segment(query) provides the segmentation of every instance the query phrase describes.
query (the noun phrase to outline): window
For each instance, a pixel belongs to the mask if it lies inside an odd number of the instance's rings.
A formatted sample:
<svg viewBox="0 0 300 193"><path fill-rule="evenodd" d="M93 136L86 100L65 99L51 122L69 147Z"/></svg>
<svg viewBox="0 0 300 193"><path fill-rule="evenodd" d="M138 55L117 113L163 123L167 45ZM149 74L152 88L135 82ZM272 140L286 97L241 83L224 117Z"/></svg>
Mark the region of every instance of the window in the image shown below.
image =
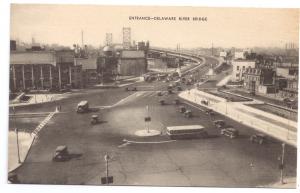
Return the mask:
<svg viewBox="0 0 300 193"><path fill-rule="evenodd" d="M245 66L241 67L244 69L242 70L245 70Z"/></svg>
<svg viewBox="0 0 300 193"><path fill-rule="evenodd" d="M239 66L237 66L237 70L239 70Z"/></svg>

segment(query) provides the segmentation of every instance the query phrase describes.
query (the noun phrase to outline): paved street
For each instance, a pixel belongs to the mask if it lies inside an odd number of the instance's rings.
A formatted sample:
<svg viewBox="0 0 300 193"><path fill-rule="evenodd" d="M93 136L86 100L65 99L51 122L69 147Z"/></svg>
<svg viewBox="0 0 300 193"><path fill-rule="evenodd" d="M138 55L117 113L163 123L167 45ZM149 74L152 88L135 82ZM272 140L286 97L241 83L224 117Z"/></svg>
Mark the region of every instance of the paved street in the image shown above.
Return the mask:
<svg viewBox="0 0 300 193"><path fill-rule="evenodd" d="M125 92L124 88L81 91L69 97L58 102L51 102L30 107L22 107L16 108L16 113L37 112L44 112L53 111L57 104L62 105L62 113L55 114L49 122L40 132L39 136L32 147L24 164L16 170L22 183L55 184L101 184L100 177L105 176L105 165L104 156L107 152L113 159L109 162L109 174L115 177L113 185L153 185L176 186L205 186L248 187L268 185L277 182L280 176L278 157L281 153L281 142L270 138L266 145L252 144L249 140L250 135L254 133L254 130L221 115L211 117L202 112L200 107L185 105L193 111L194 116L188 119L178 112L178 107L171 102L177 97L177 93L168 95L166 91L167 83L160 82L146 83L142 82L134 84L138 88L137 92ZM206 139L180 140L169 142L155 143L169 140L164 131L165 126L184 125L192 124L200 124L206 127L210 137ZM241 136L235 140L219 135L220 131L213 126L211 120L223 118L228 124L240 129ZM287 145L285 157L285 176L296 176L296 149ZM146 105L148 105L151 118L150 129L163 130L162 135L148 138L138 137L133 134L138 130L145 129L144 118L147 114ZM66 162L52 162L52 156L57 145L67 145L73 158ZM82 100L88 100L91 107L112 106L93 113L79 114L75 112L77 103ZM91 114L98 114L102 122L97 125L90 125ZM158 103L162 97L167 104L162 106ZM140 143L131 143L126 145L124 139ZM157 91L164 91L162 96L157 96Z"/></svg>

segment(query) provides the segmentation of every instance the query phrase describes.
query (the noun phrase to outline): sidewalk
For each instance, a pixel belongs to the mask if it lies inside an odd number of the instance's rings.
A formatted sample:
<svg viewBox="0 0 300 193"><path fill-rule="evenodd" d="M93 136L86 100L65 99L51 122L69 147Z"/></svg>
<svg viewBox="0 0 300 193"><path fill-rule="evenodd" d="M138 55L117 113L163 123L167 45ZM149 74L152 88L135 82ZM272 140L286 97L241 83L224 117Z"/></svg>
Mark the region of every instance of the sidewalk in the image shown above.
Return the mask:
<svg viewBox="0 0 300 193"><path fill-rule="evenodd" d="M8 172L9 172L15 169L20 166L25 159L30 148L34 140L34 136L33 138L30 133L20 131L18 132L19 146L20 159L21 163L18 162L17 140L17 135L15 131L9 131L8 136Z"/></svg>
<svg viewBox="0 0 300 193"><path fill-rule="evenodd" d="M244 102L226 102L226 99L195 89L189 91L191 92L185 91L179 94L179 97L202 106L201 100L205 99L209 101L209 105L204 107L209 108L217 112L248 126L249 126L261 132L265 133L289 144L297 148L297 122L292 121L267 112L244 105Z"/></svg>
<svg viewBox="0 0 300 193"><path fill-rule="evenodd" d="M59 100L66 97L67 96L65 95L69 93L63 93L65 94L27 94L25 95L30 97L30 98L27 102L23 102L15 103L10 102L9 106L11 107L16 106L21 106L35 104L43 103L48 102Z"/></svg>

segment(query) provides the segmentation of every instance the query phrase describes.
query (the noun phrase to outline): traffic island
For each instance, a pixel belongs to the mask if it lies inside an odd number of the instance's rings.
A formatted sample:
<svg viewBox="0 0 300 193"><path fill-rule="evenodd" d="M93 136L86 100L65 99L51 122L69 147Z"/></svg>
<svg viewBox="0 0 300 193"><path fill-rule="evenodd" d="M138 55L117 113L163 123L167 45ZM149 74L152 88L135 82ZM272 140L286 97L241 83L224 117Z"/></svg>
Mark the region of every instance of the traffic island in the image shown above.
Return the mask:
<svg viewBox="0 0 300 193"><path fill-rule="evenodd" d="M161 132L157 130L139 130L135 132L135 135L141 137L146 137L157 136L161 134Z"/></svg>

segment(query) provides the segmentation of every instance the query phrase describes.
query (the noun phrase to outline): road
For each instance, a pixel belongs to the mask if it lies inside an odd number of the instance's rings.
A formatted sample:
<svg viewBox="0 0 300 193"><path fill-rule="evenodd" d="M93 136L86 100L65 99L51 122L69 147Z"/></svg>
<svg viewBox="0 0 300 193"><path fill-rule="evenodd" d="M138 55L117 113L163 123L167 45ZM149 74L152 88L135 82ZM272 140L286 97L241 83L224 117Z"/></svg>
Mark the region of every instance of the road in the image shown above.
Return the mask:
<svg viewBox="0 0 300 193"><path fill-rule="evenodd" d="M133 85L138 88L138 92L125 92L124 88L80 91L58 102L53 102L27 107L16 108L16 113L40 112L54 111L56 105L62 105L63 113L55 114L40 132L38 138L33 145L24 164L15 171L23 184L80 184L99 185L101 177L105 176L105 166L104 155L109 154L112 158L109 163L109 174L115 177L113 185L148 185L181 186L247 187L263 186L277 182L280 176L278 156L281 152L281 142L270 138L265 145L251 144L248 138L256 131L221 115L209 116L204 113L202 107L193 106L185 104L195 114L190 120L178 112L178 106L172 104L178 93L167 95L166 88L169 83L155 81L151 83L140 82ZM163 143L169 140L164 131L165 126L184 125L192 124L200 124L206 127L210 137L206 139L180 140ZM235 140L219 135L220 131L212 125L212 120L223 119L229 124L240 130L241 136ZM296 149L287 145L285 160L285 176L296 176ZM144 117L147 115L146 106L149 105L149 114L152 118L149 129L162 130L162 135L148 138L134 136L137 130L145 129ZM67 145L73 158L66 162L52 162L52 156L55 149L59 145ZM91 107L106 106L106 108L94 113L79 114L75 112L76 104L82 100L88 100ZM99 125L90 125L91 115L97 113L102 121ZM159 103L159 99L163 99L168 103L162 107ZM157 91L164 91L162 96L157 96ZM126 140L133 141L134 143L126 144Z"/></svg>

